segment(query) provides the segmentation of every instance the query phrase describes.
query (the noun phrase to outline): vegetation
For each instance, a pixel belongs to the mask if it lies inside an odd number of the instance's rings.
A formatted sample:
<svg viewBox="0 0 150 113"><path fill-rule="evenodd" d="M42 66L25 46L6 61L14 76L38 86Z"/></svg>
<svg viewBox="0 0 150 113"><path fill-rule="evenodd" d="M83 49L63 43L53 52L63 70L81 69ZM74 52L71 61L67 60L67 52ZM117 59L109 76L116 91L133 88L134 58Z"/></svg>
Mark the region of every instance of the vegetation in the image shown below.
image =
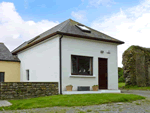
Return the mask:
<svg viewBox="0 0 150 113"><path fill-rule="evenodd" d="M135 85L143 87L148 86L150 85L150 82L148 78L147 80L148 76L148 64L150 63L149 58L150 60L150 49L148 48L141 47L139 46L133 46L135 45L131 46L126 50L124 52L122 58L123 58L122 62L124 70L124 76L126 81L126 85L130 85L135 86Z"/></svg>
<svg viewBox="0 0 150 113"><path fill-rule="evenodd" d="M92 112L92 110L87 110L87 112Z"/></svg>
<svg viewBox="0 0 150 113"><path fill-rule="evenodd" d="M120 82L119 84L118 82L118 87L121 88L122 88L126 85L125 84L124 82Z"/></svg>
<svg viewBox="0 0 150 113"><path fill-rule="evenodd" d="M97 86L99 85L93 85L93 87Z"/></svg>
<svg viewBox="0 0 150 113"><path fill-rule="evenodd" d="M125 83L119 83L118 86L120 89L135 90L150 90L150 87L143 87L133 86L129 85L125 86Z"/></svg>
<svg viewBox="0 0 150 113"><path fill-rule="evenodd" d="M97 105L106 103L117 102L128 102L140 99L144 99L146 98L138 95L130 94L79 94L77 95L56 95L44 97L33 98L29 99L11 100L8 101L12 103L12 106L6 107L0 107L0 110L12 110L23 109L40 108L48 107L59 106L69 106L67 107L76 106L82 106L93 105Z"/></svg>
<svg viewBox="0 0 150 113"><path fill-rule="evenodd" d="M123 69L120 67L118 67L118 76L119 82L125 82L125 79L123 75Z"/></svg>
<svg viewBox="0 0 150 113"><path fill-rule="evenodd" d="M73 85L66 85L68 86L72 86L73 88Z"/></svg>

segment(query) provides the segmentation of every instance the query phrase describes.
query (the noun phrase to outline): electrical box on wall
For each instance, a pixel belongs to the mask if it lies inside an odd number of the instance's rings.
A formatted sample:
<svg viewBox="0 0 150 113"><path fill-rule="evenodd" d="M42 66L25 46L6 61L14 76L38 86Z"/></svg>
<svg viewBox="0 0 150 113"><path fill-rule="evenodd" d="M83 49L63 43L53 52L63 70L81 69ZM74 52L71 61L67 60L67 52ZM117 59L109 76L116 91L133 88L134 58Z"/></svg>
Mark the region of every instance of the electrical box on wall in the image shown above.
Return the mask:
<svg viewBox="0 0 150 113"><path fill-rule="evenodd" d="M108 49L107 54L110 54L110 51Z"/></svg>

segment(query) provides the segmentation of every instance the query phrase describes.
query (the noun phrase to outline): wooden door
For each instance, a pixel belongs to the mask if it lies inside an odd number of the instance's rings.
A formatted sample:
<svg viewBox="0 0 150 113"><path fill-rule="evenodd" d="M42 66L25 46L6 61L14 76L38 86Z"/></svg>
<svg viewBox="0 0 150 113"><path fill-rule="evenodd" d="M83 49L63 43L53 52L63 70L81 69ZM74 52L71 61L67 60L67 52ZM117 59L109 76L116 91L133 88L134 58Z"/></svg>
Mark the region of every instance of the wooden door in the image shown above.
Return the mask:
<svg viewBox="0 0 150 113"><path fill-rule="evenodd" d="M98 81L99 85L99 89L107 89L108 87L107 73L107 59L103 58L99 58L98 64L99 62L99 69L98 67L99 71L99 76Z"/></svg>

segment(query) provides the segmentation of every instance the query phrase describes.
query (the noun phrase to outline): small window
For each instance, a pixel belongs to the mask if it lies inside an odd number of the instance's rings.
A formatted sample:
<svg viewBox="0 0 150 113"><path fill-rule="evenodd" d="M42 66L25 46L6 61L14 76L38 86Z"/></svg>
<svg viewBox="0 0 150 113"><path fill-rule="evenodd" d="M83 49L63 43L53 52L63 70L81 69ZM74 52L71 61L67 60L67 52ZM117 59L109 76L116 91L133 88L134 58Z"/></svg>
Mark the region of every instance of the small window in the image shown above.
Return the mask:
<svg viewBox="0 0 150 113"><path fill-rule="evenodd" d="M71 57L72 65L72 69L71 72L72 70L72 75L93 75L93 58L92 57L78 56L72 55Z"/></svg>
<svg viewBox="0 0 150 113"><path fill-rule="evenodd" d="M29 81L29 70L26 70L27 81L28 79Z"/></svg>
<svg viewBox="0 0 150 113"><path fill-rule="evenodd" d="M85 32L87 32L91 33L90 29L89 29L83 25L77 24L75 25L81 30Z"/></svg>
<svg viewBox="0 0 150 113"><path fill-rule="evenodd" d="M5 73L4 72L0 72L0 82L4 82L4 75Z"/></svg>

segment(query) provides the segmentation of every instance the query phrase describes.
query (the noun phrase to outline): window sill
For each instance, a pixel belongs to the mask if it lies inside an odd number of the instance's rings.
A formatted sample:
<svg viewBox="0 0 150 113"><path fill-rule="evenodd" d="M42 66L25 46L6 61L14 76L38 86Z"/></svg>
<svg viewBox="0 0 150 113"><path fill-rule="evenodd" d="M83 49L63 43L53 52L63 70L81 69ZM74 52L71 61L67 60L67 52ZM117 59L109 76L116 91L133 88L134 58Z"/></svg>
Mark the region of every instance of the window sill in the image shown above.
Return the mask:
<svg viewBox="0 0 150 113"><path fill-rule="evenodd" d="M70 77L75 78L95 78L97 76L93 75L92 76L90 75L70 75Z"/></svg>

